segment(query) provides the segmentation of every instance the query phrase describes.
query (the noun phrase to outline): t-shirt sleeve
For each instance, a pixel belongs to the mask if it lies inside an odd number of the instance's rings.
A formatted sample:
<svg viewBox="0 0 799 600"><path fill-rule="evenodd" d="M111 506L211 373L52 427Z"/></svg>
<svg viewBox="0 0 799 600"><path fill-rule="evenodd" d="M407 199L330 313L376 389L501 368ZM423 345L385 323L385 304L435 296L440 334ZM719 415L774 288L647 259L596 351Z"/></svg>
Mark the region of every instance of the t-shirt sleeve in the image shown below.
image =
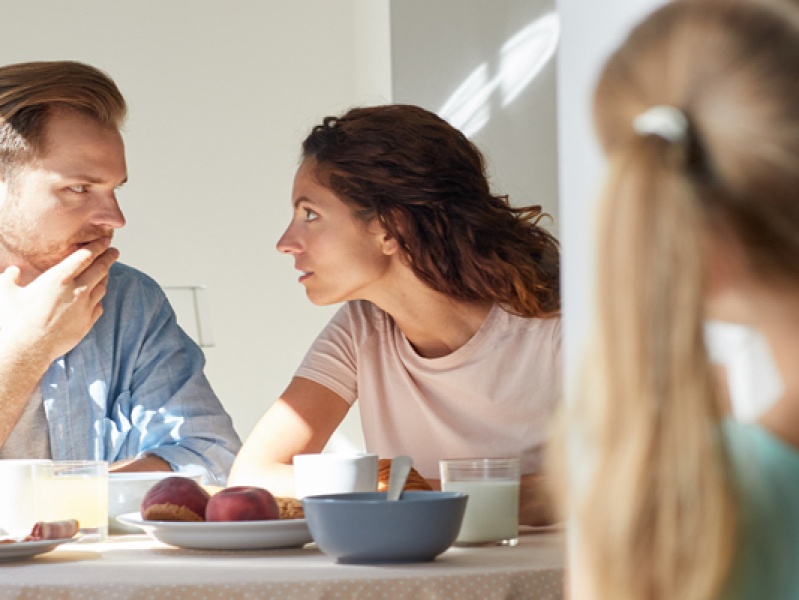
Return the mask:
<svg viewBox="0 0 799 600"><path fill-rule="evenodd" d="M357 382L357 358L353 312L351 304L348 303L341 307L315 340L295 373L295 377L302 377L323 385L343 398L348 404L353 404L358 397Z"/></svg>

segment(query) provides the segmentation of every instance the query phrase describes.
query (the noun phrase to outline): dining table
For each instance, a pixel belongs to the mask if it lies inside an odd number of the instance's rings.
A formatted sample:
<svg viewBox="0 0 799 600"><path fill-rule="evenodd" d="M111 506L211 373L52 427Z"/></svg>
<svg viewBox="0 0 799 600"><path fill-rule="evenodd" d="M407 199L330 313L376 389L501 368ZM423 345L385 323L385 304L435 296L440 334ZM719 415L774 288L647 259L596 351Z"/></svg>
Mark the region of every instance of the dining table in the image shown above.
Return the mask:
<svg viewBox="0 0 799 600"><path fill-rule="evenodd" d="M20 560L0 562L0 599L80 599L101 598L110 600L172 598L186 600L277 598L288 600L350 599L510 599L562 600L563 594L565 533L559 528L522 530L517 546L453 546L430 562L388 564L340 564L310 543L298 548L279 548L263 550L198 550L170 546L142 534L112 535L102 542L89 543L77 541L62 544L49 552Z"/></svg>

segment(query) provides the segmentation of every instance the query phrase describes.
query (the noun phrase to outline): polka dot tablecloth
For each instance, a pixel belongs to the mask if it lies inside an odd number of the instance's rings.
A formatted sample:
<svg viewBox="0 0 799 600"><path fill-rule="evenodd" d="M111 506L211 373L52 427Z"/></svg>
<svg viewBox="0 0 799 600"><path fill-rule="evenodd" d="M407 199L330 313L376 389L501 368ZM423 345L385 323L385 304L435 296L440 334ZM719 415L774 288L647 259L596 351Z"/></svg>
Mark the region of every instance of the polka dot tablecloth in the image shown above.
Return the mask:
<svg viewBox="0 0 799 600"><path fill-rule="evenodd" d="M101 544L66 544L49 553L19 562L0 563L0 598L90 599L119 600L140 599L213 600L277 598L285 600L411 599L440 600L465 599L485 600L515 599L558 600L563 599L563 534L555 533L522 535L518 547L453 547L432 562L397 565L339 565L310 544L302 549L251 551L203 551L174 548L141 536L122 536Z"/></svg>

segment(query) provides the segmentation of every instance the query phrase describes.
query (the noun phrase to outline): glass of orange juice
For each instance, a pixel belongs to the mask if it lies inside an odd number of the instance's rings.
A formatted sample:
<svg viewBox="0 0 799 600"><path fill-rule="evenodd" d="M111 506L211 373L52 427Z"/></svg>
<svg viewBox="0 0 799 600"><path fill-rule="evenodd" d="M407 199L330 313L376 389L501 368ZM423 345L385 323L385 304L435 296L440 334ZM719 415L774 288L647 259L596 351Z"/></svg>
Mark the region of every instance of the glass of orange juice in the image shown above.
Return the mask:
<svg viewBox="0 0 799 600"><path fill-rule="evenodd" d="M41 473L36 483L38 510L41 520L54 521L73 519L78 521L81 542L104 541L108 536L108 463L104 461L81 460L79 461L53 461L48 466L45 473Z"/></svg>

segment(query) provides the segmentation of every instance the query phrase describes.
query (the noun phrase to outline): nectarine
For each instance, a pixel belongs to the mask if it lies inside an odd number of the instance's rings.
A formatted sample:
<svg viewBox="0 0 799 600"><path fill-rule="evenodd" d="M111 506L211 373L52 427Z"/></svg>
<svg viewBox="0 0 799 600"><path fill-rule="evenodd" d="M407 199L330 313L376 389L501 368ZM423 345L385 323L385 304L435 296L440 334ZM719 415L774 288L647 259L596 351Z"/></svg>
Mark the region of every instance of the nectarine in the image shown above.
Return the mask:
<svg viewBox="0 0 799 600"><path fill-rule="evenodd" d="M270 520L279 518L279 510L277 502L271 493L263 488L252 486L234 486L222 490L212 496L206 505L205 517L207 521L239 521Z"/></svg>
<svg viewBox="0 0 799 600"><path fill-rule="evenodd" d="M204 521L205 510L210 496L195 480L185 477L174 476L166 478L158 482L147 491L142 500L141 507L142 518L146 520L177 521Z"/></svg>

